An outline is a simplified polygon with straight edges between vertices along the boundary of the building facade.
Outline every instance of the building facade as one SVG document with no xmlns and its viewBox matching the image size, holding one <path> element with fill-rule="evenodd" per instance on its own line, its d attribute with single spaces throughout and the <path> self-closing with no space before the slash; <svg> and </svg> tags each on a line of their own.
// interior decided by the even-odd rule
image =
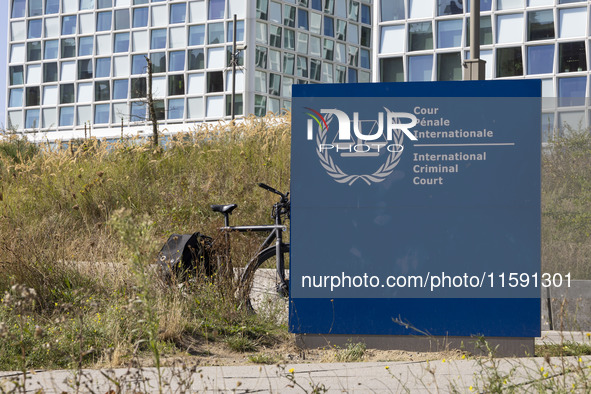
<svg viewBox="0 0 591 394">
<path fill-rule="evenodd" d="M 290 108 L 292 83 L 368 82 L 372 80 L 371 70 L 372 20 L 374 14 L 372 0 L 34 0 L 8 0 L 9 24 L 8 28 L 7 123 L 10 128 L 51 139 L 65 139 L 84 136 L 85 130 L 97 137 L 111 137 L 126 133 L 148 132 L 146 97 L 148 88 L 146 56 L 153 65 L 153 96 L 161 129 L 170 132 L 189 129 L 196 123 L 229 119 L 232 98 L 233 16 L 237 17 L 236 37 L 238 45 L 235 91 L 236 115 L 253 114 L 260 116 Z"/>
<path fill-rule="evenodd" d="M 554 132 L 561 132 L 570 127 L 576 129 L 587 126 L 591 117 L 588 106 L 589 62 L 588 58 L 590 38 L 589 26 L 590 14 L 588 1 L 557 0 L 481 0 L 480 32 L 481 58 L 486 61 L 486 79 L 538 78 L 542 80 L 542 138 L 545 142 Z M 469 0 L 385 0 L 381 0 L 375 11 L 378 38 L 375 49 L 374 78 L 381 81 L 438 81 L 462 79 L 462 63 L 469 58 Z"/>
</svg>

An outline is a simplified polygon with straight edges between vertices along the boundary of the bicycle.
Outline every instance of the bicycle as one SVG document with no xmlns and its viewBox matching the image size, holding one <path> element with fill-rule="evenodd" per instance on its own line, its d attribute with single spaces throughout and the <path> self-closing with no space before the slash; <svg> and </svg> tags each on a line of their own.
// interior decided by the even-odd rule
<svg viewBox="0 0 591 394">
<path fill-rule="evenodd" d="M 237 204 L 217 205 L 212 205 L 211 209 L 224 215 L 224 226 L 219 228 L 225 235 L 226 249 L 225 253 L 229 263 L 226 267 L 233 267 L 230 260 L 230 233 L 235 232 L 269 232 L 269 234 L 256 253 L 243 270 L 239 282 L 239 295 L 244 300 L 246 308 L 256 312 L 260 312 L 269 307 L 276 307 L 277 302 L 281 300 L 286 305 L 289 294 L 289 280 L 284 273 L 288 263 L 290 248 L 290 244 L 283 241 L 283 233 L 287 228 L 284 224 L 284 218 L 290 219 L 290 207 L 289 192 L 285 194 L 263 183 L 259 183 L 258 186 L 280 196 L 280 201 L 273 205 L 271 215 L 276 223 L 271 225 L 254 225 L 230 226 L 229 217 L 233 210 L 237 208 Z M 263 271 L 261 267 L 274 267 L 275 275 L 270 273 L 271 269 Z M 255 283 L 255 274 L 258 270 L 257 278 Z"/>
</svg>

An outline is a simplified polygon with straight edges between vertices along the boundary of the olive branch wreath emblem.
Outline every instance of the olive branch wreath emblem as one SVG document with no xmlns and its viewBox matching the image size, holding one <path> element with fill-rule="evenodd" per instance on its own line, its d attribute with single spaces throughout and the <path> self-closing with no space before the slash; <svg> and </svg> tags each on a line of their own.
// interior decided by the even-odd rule
<svg viewBox="0 0 591 394">
<path fill-rule="evenodd" d="M 327 148 L 322 153 L 320 146 L 326 143 L 328 128 L 319 127 L 319 131 L 316 135 L 316 142 L 318 147 L 317 152 L 321 165 L 334 180 L 339 183 L 346 183 L 350 186 L 358 180 L 361 179 L 369 185 L 373 183 L 378 183 L 384 181 L 394 170 L 401 158 L 402 150 L 398 151 L 391 151 L 386 160 L 376 171 L 371 174 L 349 174 L 345 172 L 334 162 Z M 401 145 L 402 139 L 402 132 L 399 130 L 393 130 L 393 143 Z M 335 116 L 331 115 L 326 117 L 327 126 Z"/>
</svg>

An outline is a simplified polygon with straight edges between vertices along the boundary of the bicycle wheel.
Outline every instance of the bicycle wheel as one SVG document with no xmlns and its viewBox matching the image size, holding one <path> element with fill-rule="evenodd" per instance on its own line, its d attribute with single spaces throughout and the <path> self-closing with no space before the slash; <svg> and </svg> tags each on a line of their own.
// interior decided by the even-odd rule
<svg viewBox="0 0 591 394">
<path fill-rule="evenodd" d="M 275 246 L 268 247 L 258 254 L 253 261 L 249 263 L 243 272 L 241 279 L 241 289 L 245 304 L 248 308 L 258 314 L 274 318 L 279 322 L 287 322 L 289 292 L 289 288 L 285 289 L 281 286 L 282 282 L 279 275 L 281 275 L 285 278 L 285 282 L 288 283 L 288 273 L 290 244 L 284 244 L 281 249 L 284 260 L 284 272 L 278 273 L 276 263 L 276 250 Z"/>
</svg>

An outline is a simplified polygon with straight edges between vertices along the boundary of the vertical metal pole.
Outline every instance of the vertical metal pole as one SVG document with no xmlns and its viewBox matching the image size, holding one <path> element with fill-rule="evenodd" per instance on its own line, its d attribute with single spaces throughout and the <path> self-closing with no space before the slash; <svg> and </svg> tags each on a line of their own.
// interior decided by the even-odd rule
<svg viewBox="0 0 591 394">
<path fill-rule="evenodd" d="M 235 118 L 235 104 L 236 94 L 235 89 L 236 81 L 237 49 L 236 45 L 237 37 L 237 16 L 235 13 L 233 16 L 233 36 L 232 59 L 232 84 L 231 107 L 231 119 L 234 120 Z"/>
<path fill-rule="evenodd" d="M 480 57 L 480 0 L 470 0 L 470 59 L 474 60 L 478 60 Z"/>
</svg>

